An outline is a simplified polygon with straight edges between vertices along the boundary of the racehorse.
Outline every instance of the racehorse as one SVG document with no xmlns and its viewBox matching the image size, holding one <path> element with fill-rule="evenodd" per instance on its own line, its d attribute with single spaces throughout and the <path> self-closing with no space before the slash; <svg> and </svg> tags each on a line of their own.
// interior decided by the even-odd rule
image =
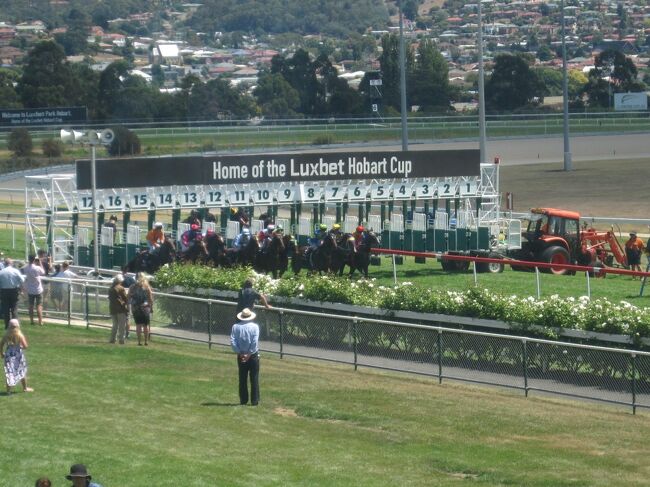
<svg viewBox="0 0 650 487">
<path fill-rule="evenodd" d="M 136 273 L 143 271 L 149 274 L 153 274 L 164 265 L 174 262 L 176 259 L 176 247 L 173 240 L 169 237 L 165 237 L 164 241 L 156 251 L 143 250 L 136 255 L 127 265 L 128 271 Z"/>
<path fill-rule="evenodd" d="M 292 265 L 292 270 L 297 274 L 296 267 L 294 261 L 302 256 L 297 255 L 297 248 L 295 239 L 290 235 L 283 236 L 284 250 L 280 255 L 280 265 L 279 272 L 280 278 L 288 269 L 289 263 L 289 259 L 291 259 Z"/>
<path fill-rule="evenodd" d="M 234 265 L 242 265 L 240 266 L 254 265 L 260 248 L 257 236 L 251 235 L 244 247 L 240 249 L 231 249 L 227 250 L 227 256 L 230 262 Z"/>
<path fill-rule="evenodd" d="M 332 272 L 342 277 L 345 266 L 349 265 L 352 270 L 353 266 L 354 253 L 356 252 L 355 248 L 354 235 L 347 233 L 343 234 L 337 243 L 337 247 L 332 256 Z"/>
<path fill-rule="evenodd" d="M 371 231 L 365 231 L 365 237 L 355 252 L 351 255 L 349 276 L 352 276 L 356 269 L 363 274 L 365 278 L 368 278 L 368 269 L 370 261 L 370 256 L 372 249 L 380 246 L 379 240 L 376 234 Z"/>
<path fill-rule="evenodd" d="M 222 236 L 218 233 L 210 232 L 204 237 L 203 241 L 205 250 L 205 256 L 204 260 L 206 264 L 216 267 L 228 267 L 233 264 L 227 255 L 226 245 Z"/>
<path fill-rule="evenodd" d="M 329 232 L 323 239 L 322 243 L 317 248 L 306 255 L 307 264 L 311 272 L 319 272 L 319 273 L 332 271 L 332 256 L 338 247 L 334 236 Z"/>
<path fill-rule="evenodd" d="M 203 239 L 199 240 L 197 238 L 189 248 L 181 253 L 181 260 L 185 263 L 191 263 L 193 264 L 206 262 L 208 258 L 208 252 L 206 247 L 206 243 Z"/>
<path fill-rule="evenodd" d="M 271 240 L 267 245 L 265 249 L 258 252 L 256 262 L 254 267 L 260 271 L 272 274 L 274 279 L 276 279 L 280 276 L 281 264 L 281 255 L 285 250 L 284 238 L 277 234 L 273 234 Z"/>
</svg>

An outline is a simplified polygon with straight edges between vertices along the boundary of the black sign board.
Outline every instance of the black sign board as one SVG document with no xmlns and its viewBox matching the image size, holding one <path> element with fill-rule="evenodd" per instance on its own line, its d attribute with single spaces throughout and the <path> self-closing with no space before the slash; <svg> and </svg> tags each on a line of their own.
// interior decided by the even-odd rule
<svg viewBox="0 0 650 487">
<path fill-rule="evenodd" d="M 87 122 L 87 111 L 86 107 L 56 107 L 54 108 L 37 108 L 15 109 L 0 109 L 0 126 L 7 127 L 41 126 L 42 125 L 64 125 L 83 124 Z"/>
<path fill-rule="evenodd" d="M 416 151 L 342 152 L 251 155 L 220 155 L 116 159 L 96 159 L 96 185 L 98 189 L 184 185 L 224 185 L 248 183 L 298 182 L 321 181 L 476 176 L 480 176 L 480 159 L 479 150 Z M 77 161 L 77 189 L 91 189 L 90 160 Z"/>
</svg>

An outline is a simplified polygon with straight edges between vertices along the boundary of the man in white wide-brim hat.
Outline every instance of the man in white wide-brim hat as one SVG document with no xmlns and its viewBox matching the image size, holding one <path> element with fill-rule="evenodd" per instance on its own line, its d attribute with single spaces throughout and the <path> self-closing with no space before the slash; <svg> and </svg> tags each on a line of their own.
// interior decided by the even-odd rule
<svg viewBox="0 0 650 487">
<path fill-rule="evenodd" d="M 233 325 L 231 333 L 231 344 L 233 351 L 237 353 L 237 359 L 239 375 L 239 388 L 240 404 L 244 405 L 248 403 L 249 398 L 248 385 L 248 379 L 249 375 L 251 387 L 250 393 L 251 405 L 256 406 L 259 402 L 259 334 L 260 332 L 258 324 L 254 322 L 256 314 L 248 308 L 244 308 L 237 316 L 238 322 Z"/>
</svg>

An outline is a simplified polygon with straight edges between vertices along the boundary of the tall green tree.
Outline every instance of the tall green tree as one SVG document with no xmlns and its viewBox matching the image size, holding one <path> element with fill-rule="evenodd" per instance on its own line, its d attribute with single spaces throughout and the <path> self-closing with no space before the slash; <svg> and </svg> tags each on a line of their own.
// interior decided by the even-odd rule
<svg viewBox="0 0 650 487">
<path fill-rule="evenodd" d="M 24 106 L 31 108 L 65 106 L 69 104 L 69 99 L 72 94 L 72 72 L 62 47 L 53 41 L 42 41 L 35 46 L 26 57 L 22 76 L 17 88 L 18 93 Z"/>
<path fill-rule="evenodd" d="M 88 14 L 77 9 L 73 8 L 68 15 L 66 20 L 67 30 L 64 34 L 59 34 L 55 37 L 57 42 L 64 48 L 66 55 L 75 55 L 83 53 L 87 51 L 88 45 L 87 39 L 92 25 L 91 18 Z"/>
<path fill-rule="evenodd" d="M 543 100 L 544 94 L 544 87 L 536 73 L 530 67 L 530 61 L 523 55 L 500 54 L 496 56 L 493 70 L 485 85 L 486 103 L 486 108 L 493 111 L 510 111 L 522 108 Z"/>
<path fill-rule="evenodd" d="M 22 105 L 19 97 L 13 84 L 19 80 L 19 76 L 16 71 L 4 68 L 0 68 L 0 107 L 7 108 L 20 108 Z"/>
<path fill-rule="evenodd" d="M 410 86 L 411 98 L 412 104 L 419 105 L 421 111 L 445 111 L 449 108 L 450 100 L 450 93 L 448 75 L 448 65 L 441 53 L 430 39 L 422 40 L 417 51 L 417 58 Z"/>
<path fill-rule="evenodd" d="M 585 89 L 591 107 L 608 107 L 614 104 L 612 98 L 614 93 L 637 92 L 645 90 L 645 85 L 637 79 L 638 71 L 631 59 L 619 51 L 609 49 L 602 52 L 596 56 L 594 66 L 596 67 L 589 72 L 588 79 Z"/>
<path fill-rule="evenodd" d="M 300 97 L 298 91 L 291 86 L 280 73 L 263 72 L 259 77 L 258 83 L 254 91 L 254 95 L 261 110 L 264 116 L 270 118 L 297 118 L 300 105 Z"/>
<path fill-rule="evenodd" d="M 382 53 L 379 58 L 382 81 L 382 105 L 391 107 L 399 111 L 401 108 L 400 85 L 399 46 L 399 37 L 393 34 L 383 36 L 381 41 L 382 47 Z M 410 82 L 414 68 L 414 58 L 413 53 L 409 46 L 405 46 L 406 81 L 407 87 L 410 86 Z M 407 105 L 410 105 L 409 100 L 410 91 L 407 88 Z"/>
<path fill-rule="evenodd" d="M 299 111 L 306 115 L 313 115 L 319 113 L 323 103 L 324 97 L 324 93 L 323 88 L 319 82 L 316 75 L 315 67 L 311 61 L 308 52 L 303 49 L 298 49 L 291 58 L 287 59 L 281 56 L 274 56 L 271 63 L 271 73 L 280 73 L 294 89 L 298 92 L 300 99 L 300 106 Z"/>
</svg>

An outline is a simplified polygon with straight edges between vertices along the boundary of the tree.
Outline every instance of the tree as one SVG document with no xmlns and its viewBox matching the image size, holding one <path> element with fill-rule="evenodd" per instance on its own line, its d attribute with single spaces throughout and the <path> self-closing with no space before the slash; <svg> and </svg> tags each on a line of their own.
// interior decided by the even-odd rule
<svg viewBox="0 0 650 487">
<path fill-rule="evenodd" d="M 298 92 L 300 99 L 300 112 L 307 115 L 312 115 L 319 112 L 322 106 L 324 98 L 323 88 L 318 81 L 315 70 L 315 67 L 310 60 L 309 53 L 303 49 L 298 49 L 289 60 L 281 56 L 274 56 L 271 63 L 271 73 L 280 73 L 290 85 Z"/>
<path fill-rule="evenodd" d="M 43 154 L 44 156 L 52 158 L 53 157 L 60 157 L 63 152 L 63 145 L 62 141 L 58 139 L 49 138 L 43 140 L 41 145 Z"/>
<path fill-rule="evenodd" d="M 19 80 L 19 76 L 15 71 L 4 68 L 0 68 L 0 107 L 8 109 L 21 107 L 21 102 L 13 84 Z"/>
<path fill-rule="evenodd" d="M 137 155 L 141 153 L 141 146 L 139 138 L 136 134 L 123 126 L 114 126 L 112 129 L 114 133 L 114 138 L 108 149 L 109 156 Z"/>
<path fill-rule="evenodd" d="M 537 56 L 539 60 L 543 62 L 548 61 L 549 61 L 555 58 L 555 55 L 548 46 L 544 45 L 545 46 L 541 46 L 537 52 Z"/>
<path fill-rule="evenodd" d="M 399 49 L 399 37 L 393 34 L 382 36 L 382 53 L 379 59 L 382 78 L 382 102 L 385 106 L 389 106 L 399 111 L 401 107 L 400 82 Z M 405 50 L 405 57 L 407 85 L 408 87 L 410 75 L 413 71 L 414 63 L 413 53 L 407 46 Z M 409 93 L 407 89 L 407 98 Z"/>
<path fill-rule="evenodd" d="M 277 73 L 263 72 L 259 77 L 257 86 L 254 91 L 254 95 L 261 109 L 263 116 L 271 118 L 296 118 L 300 103 L 299 93 L 287 82 L 281 74 Z"/>
<path fill-rule="evenodd" d="M 18 85 L 17 90 L 24 106 L 30 108 L 67 106 L 69 97 L 72 93 L 71 81 L 72 79 L 70 65 L 66 60 L 63 48 L 53 41 L 41 41 L 29 53 L 26 58 L 22 77 Z"/>
<path fill-rule="evenodd" d="M 612 104 L 612 97 L 614 93 L 635 92 L 644 91 L 645 85 L 637 80 L 638 73 L 637 69 L 632 60 L 619 51 L 608 49 L 597 55 L 595 59 L 595 68 L 589 72 L 588 79 L 585 89 L 591 107 L 610 107 Z"/>
<path fill-rule="evenodd" d="M 21 157 L 30 155 L 32 151 L 33 145 L 31 136 L 29 132 L 26 128 L 19 128 L 11 131 L 8 138 L 8 149 L 13 152 L 15 156 Z"/>
<path fill-rule="evenodd" d="M 56 41 L 64 48 L 66 55 L 74 55 L 82 53 L 86 51 L 88 47 L 87 40 L 91 25 L 91 19 L 87 14 L 77 9 L 72 9 L 69 14 L 66 21 L 67 26 L 67 30 L 64 34 L 59 34 L 55 36 Z"/>
<path fill-rule="evenodd" d="M 485 83 L 486 103 L 487 108 L 494 111 L 510 111 L 522 108 L 532 104 L 535 100 L 542 101 L 544 94 L 544 88 L 537 75 L 530 67 L 524 55 L 500 54 L 495 57 L 494 67 L 491 75 Z"/>
<path fill-rule="evenodd" d="M 450 99 L 450 95 L 448 75 L 448 65 L 439 50 L 436 48 L 431 40 L 426 39 L 421 42 L 418 48 L 417 59 L 410 87 L 412 104 L 419 105 L 421 111 L 446 111 L 449 107 Z"/>
</svg>

